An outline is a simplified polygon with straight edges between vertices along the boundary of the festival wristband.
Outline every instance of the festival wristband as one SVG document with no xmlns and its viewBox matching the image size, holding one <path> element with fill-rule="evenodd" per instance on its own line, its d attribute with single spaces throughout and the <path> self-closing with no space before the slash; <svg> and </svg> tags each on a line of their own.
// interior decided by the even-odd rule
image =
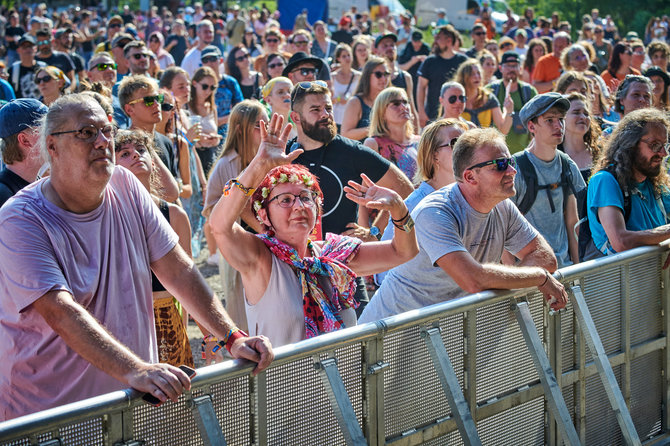
<svg viewBox="0 0 670 446">
<path fill-rule="evenodd" d="M 546 284 L 549 279 L 550 273 L 549 274 L 548 270 L 544 269 L 545 275 L 545 280 L 538 288 L 542 287 Z"/>
<path fill-rule="evenodd" d="M 233 178 L 226 183 L 223 190 L 223 195 L 228 197 L 233 186 L 236 187 L 243 192 L 245 196 L 249 197 L 254 193 L 256 189 L 251 187 L 246 187 L 240 183 L 237 178 Z"/>
<path fill-rule="evenodd" d="M 399 219 L 395 219 L 391 218 L 392 222 L 398 222 L 398 223 L 404 220 L 409 216 L 410 212 L 408 209 L 407 212 L 403 217 Z"/>
<path fill-rule="evenodd" d="M 233 344 L 237 339 L 242 338 L 250 336 L 243 331 L 235 327 L 230 330 L 225 338 L 219 342 L 217 344 L 212 350 L 215 354 L 220 348 L 225 347 L 230 353 Z"/>
</svg>

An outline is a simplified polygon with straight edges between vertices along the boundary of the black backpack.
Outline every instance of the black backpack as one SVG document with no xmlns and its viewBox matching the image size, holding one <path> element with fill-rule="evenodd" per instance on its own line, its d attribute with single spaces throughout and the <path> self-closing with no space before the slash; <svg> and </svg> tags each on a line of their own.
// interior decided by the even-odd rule
<svg viewBox="0 0 670 446">
<path fill-rule="evenodd" d="M 529 159 L 526 150 L 518 153 L 514 154 L 517 164 L 519 173 L 523 177 L 526 187 L 526 191 L 523 197 L 516 203 L 519 210 L 523 215 L 527 214 L 535 202 L 539 190 L 546 190 L 552 212 L 555 212 L 555 207 L 551 195 L 551 190 L 561 187 L 563 192 L 564 197 L 568 195 L 568 189 L 576 196 L 575 189 L 573 183 L 573 177 L 569 162 L 569 155 L 557 150 L 557 154 L 560 158 L 561 164 L 561 169 L 560 182 L 544 185 L 539 185 L 537 174 L 535 168 Z"/>
<path fill-rule="evenodd" d="M 579 220 L 575 226 L 575 229 L 579 229 L 578 237 L 579 255 L 580 262 L 605 256 L 594 244 L 588 218 L 587 208 L 587 196 L 588 186 L 576 194 L 578 206 L 578 214 Z M 631 210 L 631 195 L 628 187 L 623 187 L 617 182 L 622 191 L 623 197 L 624 218 L 627 223 L 630 216 Z M 616 178 L 614 164 L 611 164 L 604 169 Z"/>
</svg>

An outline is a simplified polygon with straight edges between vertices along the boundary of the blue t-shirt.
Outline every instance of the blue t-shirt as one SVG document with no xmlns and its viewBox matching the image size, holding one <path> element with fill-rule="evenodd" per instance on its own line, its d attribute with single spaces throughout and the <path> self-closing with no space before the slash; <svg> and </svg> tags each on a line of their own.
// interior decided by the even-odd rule
<svg viewBox="0 0 670 446">
<path fill-rule="evenodd" d="M 623 212 L 623 194 L 615 177 L 609 172 L 601 170 L 590 179 L 587 195 L 587 208 L 589 224 L 595 246 L 604 254 L 612 254 L 616 252 L 611 246 L 603 227 L 597 217 L 598 207 L 615 206 Z M 634 231 L 648 230 L 666 224 L 666 219 L 655 197 L 652 183 L 648 179 L 641 183 L 636 183 L 631 189 L 631 208 L 630 215 L 626 223 L 626 229 Z M 670 191 L 666 191 L 660 196 L 665 209 L 670 209 Z"/>
<path fill-rule="evenodd" d="M 215 103 L 218 117 L 228 116 L 231 112 L 232 108 L 238 103 L 244 100 L 239 84 L 236 79 L 231 76 L 224 74 L 219 84 L 215 94 Z M 225 139 L 227 132 L 227 124 L 218 127 L 218 133 Z"/>
</svg>

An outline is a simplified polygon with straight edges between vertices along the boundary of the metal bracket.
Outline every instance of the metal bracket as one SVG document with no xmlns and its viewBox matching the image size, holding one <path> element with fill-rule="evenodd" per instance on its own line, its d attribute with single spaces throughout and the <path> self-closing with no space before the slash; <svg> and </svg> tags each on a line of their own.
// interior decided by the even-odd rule
<svg viewBox="0 0 670 446">
<path fill-rule="evenodd" d="M 566 405 L 556 378 L 540 338 L 538 334 L 527 302 L 524 301 L 515 303 L 514 311 L 528 349 L 543 387 L 549 408 L 555 419 L 560 433 L 563 439 L 566 444 L 576 446 L 581 444 L 579 437 L 574 426 L 569 412 Z"/>
<path fill-rule="evenodd" d="M 386 368 L 390 366 L 391 365 L 387 362 L 379 361 L 378 362 L 373 364 L 369 366 L 367 370 L 367 374 L 370 375 L 376 374 L 381 372 Z"/>
<path fill-rule="evenodd" d="M 226 446 L 226 442 L 216 415 L 213 406 L 211 395 L 205 394 L 192 399 L 191 410 L 198 426 L 203 443 L 207 446 Z"/>
<path fill-rule="evenodd" d="M 421 330 L 421 336 L 424 340 L 431 357 L 436 372 L 439 378 L 451 409 L 461 436 L 466 445 L 481 445 L 482 443 L 478 435 L 475 423 L 473 419 L 466 400 L 462 391 L 455 372 L 441 337 L 439 326 Z"/>
<path fill-rule="evenodd" d="M 610 363 L 599 336 L 580 287 L 576 286 L 569 288 L 573 296 L 572 304 L 583 334 L 597 369 L 611 405 L 615 413 L 626 443 L 630 445 L 641 445 L 641 441 L 637 433 L 629 411 L 627 407 L 620 388 L 616 380 Z"/>
<path fill-rule="evenodd" d="M 337 366 L 337 362 L 335 358 L 328 358 L 314 363 L 314 366 L 318 371 L 321 377 L 332 408 L 334 412 L 341 429 L 347 445 L 367 446 L 367 442 L 364 436 L 355 414 L 351 401 L 345 388 Z"/>
</svg>

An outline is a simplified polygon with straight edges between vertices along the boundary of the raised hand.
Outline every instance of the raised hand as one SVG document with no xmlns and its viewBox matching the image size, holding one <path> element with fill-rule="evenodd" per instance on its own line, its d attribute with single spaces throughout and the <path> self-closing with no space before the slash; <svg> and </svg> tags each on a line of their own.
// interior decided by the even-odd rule
<svg viewBox="0 0 670 446">
<path fill-rule="evenodd" d="M 285 148 L 292 126 L 290 123 L 283 125 L 284 121 L 284 117 L 274 113 L 268 124 L 264 120 L 259 121 L 261 137 L 261 142 L 255 158 L 259 161 L 263 162 L 269 170 L 277 166 L 291 163 L 294 160 L 304 151 L 301 149 L 296 150 L 289 154 L 285 154 Z"/>
<path fill-rule="evenodd" d="M 364 174 L 361 173 L 362 183 L 357 183 L 351 179 L 344 188 L 347 198 L 361 206 L 372 209 L 385 210 L 390 212 L 393 218 L 400 219 L 406 214 L 407 209 L 401 197 L 394 191 L 377 185 Z"/>
<path fill-rule="evenodd" d="M 514 109 L 514 103 L 512 98 L 511 97 L 510 89 L 511 89 L 512 80 L 511 80 L 506 84 L 505 89 L 505 97 L 503 105 L 507 114 L 509 114 L 513 113 Z"/>
</svg>

